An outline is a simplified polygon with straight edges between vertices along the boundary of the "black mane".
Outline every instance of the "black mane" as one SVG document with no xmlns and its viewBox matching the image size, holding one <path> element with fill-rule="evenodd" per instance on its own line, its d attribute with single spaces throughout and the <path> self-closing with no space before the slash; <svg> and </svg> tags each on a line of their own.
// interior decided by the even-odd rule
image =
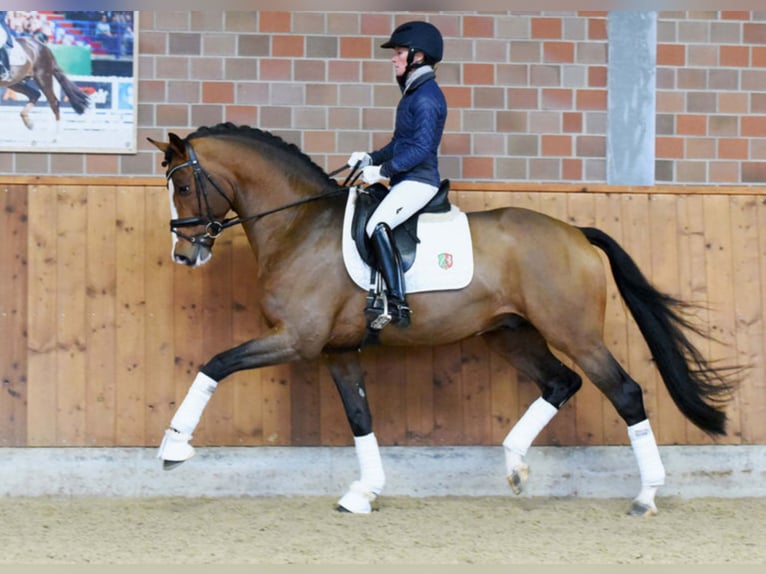
<svg viewBox="0 0 766 574">
<path fill-rule="evenodd" d="M 293 157 L 304 165 L 308 169 L 308 173 L 315 175 L 328 184 L 334 186 L 338 185 L 336 181 L 328 176 L 328 174 L 295 144 L 289 143 L 278 136 L 266 131 L 246 125 L 238 126 L 230 122 L 209 126 L 204 126 L 189 134 L 184 141 L 189 141 L 197 138 L 221 136 L 234 137 L 259 143 L 282 152 L 289 157 Z"/>
</svg>

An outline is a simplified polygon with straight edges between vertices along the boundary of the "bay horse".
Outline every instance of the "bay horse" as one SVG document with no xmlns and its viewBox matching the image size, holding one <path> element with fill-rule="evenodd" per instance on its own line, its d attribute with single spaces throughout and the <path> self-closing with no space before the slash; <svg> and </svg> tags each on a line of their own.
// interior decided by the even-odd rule
<svg viewBox="0 0 766 574">
<path fill-rule="evenodd" d="M 48 46 L 33 37 L 16 37 L 13 41 L 17 43 L 24 55 L 25 60 L 22 65 L 11 65 L 10 72 L 11 78 L 0 81 L 0 85 L 22 94 L 29 100 L 20 113 L 22 119 L 26 127 L 31 130 L 34 126 L 29 114 L 31 110 L 40 99 L 42 90 L 55 117 L 57 127 L 60 120 L 60 102 L 54 90 L 53 77 L 57 80 L 75 112 L 80 115 L 85 112 L 89 104 L 89 97 L 73 81 L 68 78 L 58 65 L 54 55 Z"/>
<path fill-rule="evenodd" d="M 625 422 L 641 478 L 641 489 L 627 512 L 634 515 L 656 514 L 655 494 L 666 474 L 642 400 L 642 390 L 614 358 L 602 339 L 606 300 L 605 266 L 594 246 L 606 253 L 618 290 L 643 334 L 673 401 L 686 418 L 711 435 L 725 434 L 725 404 L 736 383 L 729 374 L 712 367 L 684 334 L 689 330 L 705 335 L 684 313 L 685 303 L 653 288 L 627 253 L 607 234 L 595 228 L 581 228 L 521 207 L 468 213 L 475 261 L 473 279 L 464 289 L 410 294 L 413 324 L 405 329 L 390 327 L 379 332 L 379 344 L 393 346 L 442 345 L 479 335 L 521 373 L 536 383 L 541 394 L 512 428 L 503 442 L 508 484 L 517 495 L 525 486 L 529 470 L 523 458 L 537 435 L 581 386 L 581 377 L 555 357 L 549 345 L 569 356 L 608 399 Z M 227 123 L 198 129 L 184 139 L 171 132 L 167 143 L 148 139 L 162 152 L 171 206 L 174 262 L 196 268 L 210 259 L 216 238 L 227 228 L 241 223 L 258 262 L 262 313 L 270 329 L 268 334 L 219 353 L 201 367 L 165 432 L 158 454 L 165 469 L 173 468 L 195 454 L 190 440 L 205 407 L 220 381 L 236 371 L 323 357 L 338 389 L 353 436 L 361 474 L 337 503 L 338 510 L 367 514 L 384 487 L 385 476 L 366 394 L 359 352 L 367 330 L 363 312 L 367 293 L 351 282 L 341 255 L 341 231 L 348 188 L 339 184 L 296 146 L 260 129 Z"/>
</svg>

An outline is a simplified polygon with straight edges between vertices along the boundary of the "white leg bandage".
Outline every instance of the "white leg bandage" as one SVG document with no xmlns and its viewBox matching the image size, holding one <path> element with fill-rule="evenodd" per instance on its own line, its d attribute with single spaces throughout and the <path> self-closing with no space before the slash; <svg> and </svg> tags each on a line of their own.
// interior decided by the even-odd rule
<svg viewBox="0 0 766 574">
<path fill-rule="evenodd" d="M 360 467 L 360 482 L 368 489 L 376 495 L 382 492 L 385 482 L 385 478 L 378 443 L 374 433 L 369 434 L 361 437 L 354 437 L 355 447 L 357 457 Z"/>
<path fill-rule="evenodd" d="M 524 414 L 514 426 L 503 441 L 503 445 L 505 449 L 507 469 L 509 473 L 523 463 L 523 458 L 537 436 L 556 414 L 559 410 L 541 397 L 532 403 Z"/>
<path fill-rule="evenodd" d="M 642 485 L 649 486 L 663 486 L 665 478 L 665 470 L 661 460 L 657 444 L 648 419 L 628 427 L 628 433 L 635 456 L 639 467 Z"/>
<path fill-rule="evenodd" d="M 171 427 L 181 433 L 191 435 L 198 424 L 202 413 L 216 388 L 218 383 L 203 373 L 199 371 L 194 380 L 185 397 L 171 421 Z"/>
<path fill-rule="evenodd" d="M 199 372 L 171 421 L 170 428 L 166 430 L 157 457 L 163 460 L 179 462 L 187 460 L 194 455 L 194 449 L 189 443 L 201 417 L 203 411 L 216 388 L 218 383 L 203 373 Z"/>
<path fill-rule="evenodd" d="M 636 500 L 653 507 L 655 494 L 658 487 L 663 485 L 665 480 L 665 470 L 659 454 L 659 450 L 648 419 L 628 427 L 628 433 L 633 451 L 639 467 L 642 488 Z"/>
<path fill-rule="evenodd" d="M 382 491 L 385 483 L 385 478 L 377 440 L 373 433 L 360 437 L 354 437 L 355 449 L 360 468 L 360 479 L 352 483 L 348 491 L 338 502 L 339 506 L 352 513 L 369 513 L 372 509 L 372 503 Z"/>
</svg>

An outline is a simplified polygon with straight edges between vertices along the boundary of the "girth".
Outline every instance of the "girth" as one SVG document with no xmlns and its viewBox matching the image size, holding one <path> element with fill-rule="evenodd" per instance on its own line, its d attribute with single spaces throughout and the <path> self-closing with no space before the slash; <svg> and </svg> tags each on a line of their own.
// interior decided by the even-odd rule
<svg viewBox="0 0 766 574">
<path fill-rule="evenodd" d="M 450 211 L 451 207 L 448 196 L 450 185 L 449 179 L 445 179 L 441 182 L 438 192 L 427 205 L 406 221 L 394 229 L 394 240 L 400 255 L 403 271 L 408 270 L 414 262 L 418 243 L 417 230 L 419 216 L 423 213 L 444 213 Z M 385 185 L 378 183 L 358 192 L 351 229 L 352 235 L 361 257 L 366 264 L 374 268 L 374 258 L 365 229 L 367 223 L 372 214 L 389 191 Z"/>
</svg>

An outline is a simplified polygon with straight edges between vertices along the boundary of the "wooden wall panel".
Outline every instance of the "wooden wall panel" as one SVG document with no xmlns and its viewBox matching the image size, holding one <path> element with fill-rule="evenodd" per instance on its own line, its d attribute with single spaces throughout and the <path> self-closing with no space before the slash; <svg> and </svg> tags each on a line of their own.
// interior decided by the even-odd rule
<svg viewBox="0 0 766 574">
<path fill-rule="evenodd" d="M 711 356 L 723 356 L 730 353 L 736 356 L 736 323 L 734 315 L 734 272 L 733 265 L 735 257 L 732 250 L 731 207 L 730 198 L 719 195 L 712 195 L 705 198 L 704 209 L 706 246 L 707 250 L 706 267 L 709 288 L 708 300 L 711 310 L 709 326 L 712 334 L 716 339 L 710 342 L 709 347 Z M 741 434 L 741 420 L 739 414 L 739 405 L 740 395 L 736 395 L 728 408 L 729 418 L 729 436 L 719 440 L 728 443 L 739 442 Z"/>
<path fill-rule="evenodd" d="M 760 315 L 753 317 L 750 327 L 750 346 L 751 358 L 745 363 L 752 367 L 748 377 L 740 390 L 746 408 L 742 410 L 743 416 L 743 441 L 750 444 L 755 443 L 762 444 L 766 443 L 766 410 L 766 367 L 764 357 L 766 357 L 766 340 L 764 322 L 766 315 L 766 250 L 766 204 L 759 198 L 753 198 L 756 212 L 755 227 L 749 231 L 757 236 L 757 252 L 758 272 L 755 274 L 759 287 L 751 286 L 746 296 L 758 300 L 761 308 Z"/>
<path fill-rule="evenodd" d="M 58 217 L 56 190 L 51 186 L 33 186 L 29 188 L 28 203 L 29 209 L 28 256 L 29 265 L 27 306 L 28 310 L 28 381 L 27 446 L 59 446 L 57 436 L 57 356 L 58 339 L 56 329 L 58 313 L 57 305 L 58 281 L 57 251 Z"/>
<path fill-rule="evenodd" d="M 26 298 L 28 277 L 27 272 L 27 194 L 25 186 L 8 186 L 3 189 L 0 198 L 0 227 L 4 237 L 0 245 L 0 267 L 2 274 L 0 281 L 0 358 L 0 446 L 11 446 L 27 443 L 27 338 L 26 334 L 27 302 Z"/>
<path fill-rule="evenodd" d="M 117 358 L 115 353 L 118 337 L 116 316 L 117 270 L 116 250 L 117 220 L 117 194 L 109 190 L 103 190 L 96 187 L 88 187 L 86 249 L 85 253 L 87 308 L 86 324 L 88 340 L 86 362 L 87 378 L 86 382 L 85 443 L 94 446 L 108 446 L 113 444 L 117 411 Z M 140 190 L 136 190 L 136 195 L 141 194 Z"/>
<path fill-rule="evenodd" d="M 54 184 L 27 183 L 6 188 L 4 197 L 0 326 L 9 341 L 0 351 L 3 392 L 0 404 L 0 445 L 156 445 L 199 368 L 216 353 L 260 335 L 265 328 L 259 316 L 256 262 L 241 230 L 232 229 L 219 239 L 212 262 L 200 269 L 188 269 L 171 263 L 166 189 L 153 185 L 79 184 L 67 181 Z M 577 225 L 596 225 L 617 239 L 661 290 L 707 307 L 695 315 L 723 343 L 711 343 L 690 334 L 708 357 L 745 362 L 752 367 L 729 410 L 732 433 L 722 442 L 758 444 L 765 442 L 766 389 L 764 379 L 766 292 L 766 207 L 756 193 L 662 192 L 658 190 L 590 190 L 587 194 L 555 189 L 471 189 L 467 186 L 453 197 L 467 211 L 514 205 L 538 210 Z M 458 343 L 423 349 L 372 349 L 363 359 L 376 433 L 383 445 L 499 444 L 526 407 L 539 396 L 536 388 L 477 338 Z M 327 370 L 318 360 L 235 374 L 218 388 L 194 437 L 197 444 L 256 445 L 347 445 L 352 441 L 340 401 Z M 642 386 L 653 426 L 661 444 L 710 443 L 710 438 L 684 420 L 669 398 L 635 324 L 630 319 L 609 276 L 604 334 L 613 354 Z M 604 396 L 587 380 L 579 394 L 564 407 L 535 444 L 627 444 L 626 428 Z"/>
<path fill-rule="evenodd" d="M 171 239 L 168 231 L 169 209 L 167 192 L 164 188 L 146 187 L 134 190 L 134 194 L 144 194 L 144 227 L 145 239 L 143 268 L 145 300 L 145 377 L 144 384 L 145 410 L 144 444 L 158 444 L 175 410 L 176 395 L 175 390 L 174 306 L 174 264 L 170 261 Z"/>
<path fill-rule="evenodd" d="M 58 211 L 57 241 L 56 326 L 56 375 L 47 383 L 56 387 L 56 433 L 58 443 L 63 446 L 84 444 L 85 440 L 86 384 L 89 374 L 86 369 L 87 363 L 86 279 L 87 221 L 87 193 L 83 187 L 60 186 L 56 191 L 56 203 L 52 207 Z"/>
<path fill-rule="evenodd" d="M 758 220 L 758 203 L 755 198 L 733 197 L 731 203 L 733 283 L 733 300 L 735 316 L 735 339 L 738 361 L 744 364 L 754 365 L 749 379 L 755 384 L 745 386 L 738 397 L 737 406 L 739 410 L 740 432 L 746 435 L 745 440 L 750 441 L 757 437 L 766 437 L 763 421 L 766 414 L 766 394 L 763 382 L 764 376 L 763 363 L 760 359 L 763 329 L 761 320 L 764 310 L 761 298 L 753 295 L 760 292 L 760 263 L 762 255 L 759 245 Z M 732 415 L 737 416 L 732 409 Z"/>
</svg>

